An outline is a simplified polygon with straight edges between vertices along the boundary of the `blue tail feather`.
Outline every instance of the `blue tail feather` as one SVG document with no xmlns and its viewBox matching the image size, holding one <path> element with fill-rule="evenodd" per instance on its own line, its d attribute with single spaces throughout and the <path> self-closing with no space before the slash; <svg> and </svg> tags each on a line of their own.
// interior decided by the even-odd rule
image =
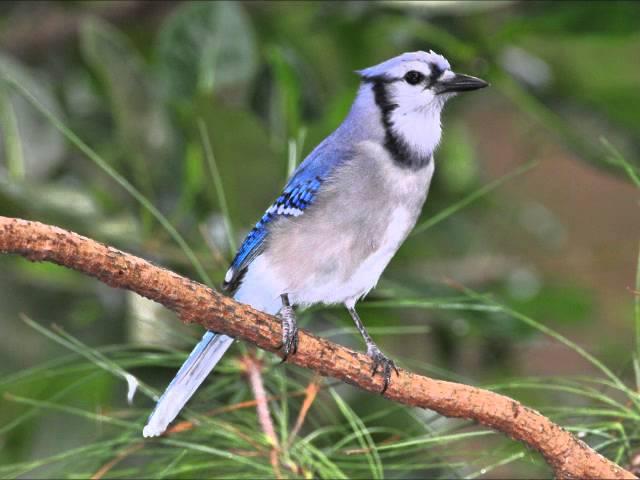
<svg viewBox="0 0 640 480">
<path fill-rule="evenodd" d="M 172 381 L 158 401 L 156 407 L 150 416 L 143 430 L 143 437 L 151 437 L 161 435 L 178 414 L 197 389 L 213 369 L 233 342 L 233 338 L 220 334 L 208 331 L 204 335 L 201 341 L 197 344 Z"/>
</svg>

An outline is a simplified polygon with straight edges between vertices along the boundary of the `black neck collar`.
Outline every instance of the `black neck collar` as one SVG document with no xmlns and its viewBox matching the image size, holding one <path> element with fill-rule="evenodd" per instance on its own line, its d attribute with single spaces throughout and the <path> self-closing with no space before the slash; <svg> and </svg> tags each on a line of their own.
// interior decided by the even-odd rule
<svg viewBox="0 0 640 480">
<path fill-rule="evenodd" d="M 392 102 L 387 90 L 388 85 L 401 79 L 387 79 L 383 77 L 366 77 L 361 81 L 372 84 L 372 89 L 375 101 L 379 108 L 381 113 L 381 119 L 385 132 L 385 148 L 389 152 L 393 159 L 399 166 L 413 170 L 418 170 L 427 166 L 431 162 L 432 152 L 426 155 L 415 152 L 410 146 L 394 129 L 391 119 L 391 114 L 399 106 Z"/>
</svg>

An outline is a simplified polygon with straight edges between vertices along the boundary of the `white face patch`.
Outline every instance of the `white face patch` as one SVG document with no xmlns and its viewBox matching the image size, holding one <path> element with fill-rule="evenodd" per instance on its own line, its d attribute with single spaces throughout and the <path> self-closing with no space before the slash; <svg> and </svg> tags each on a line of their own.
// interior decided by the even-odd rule
<svg viewBox="0 0 640 480">
<path fill-rule="evenodd" d="M 407 143 L 414 152 L 424 156 L 432 155 L 441 140 L 441 122 L 440 117 L 446 98 L 436 94 L 431 88 L 425 88 L 424 84 L 412 85 L 404 81 L 397 81 L 388 85 L 388 92 L 391 102 L 398 106 L 390 113 L 390 123 L 394 133 Z"/>
<path fill-rule="evenodd" d="M 441 137 L 440 117 L 443 106 L 452 95 L 448 94 L 438 94 L 438 82 L 455 77 L 449 63 L 444 57 L 433 52 L 418 51 L 403 54 L 359 72 L 362 76 L 365 83 L 371 84 L 375 102 L 381 111 L 387 143 L 396 161 L 418 168 L 425 165 L 439 144 Z"/>
</svg>

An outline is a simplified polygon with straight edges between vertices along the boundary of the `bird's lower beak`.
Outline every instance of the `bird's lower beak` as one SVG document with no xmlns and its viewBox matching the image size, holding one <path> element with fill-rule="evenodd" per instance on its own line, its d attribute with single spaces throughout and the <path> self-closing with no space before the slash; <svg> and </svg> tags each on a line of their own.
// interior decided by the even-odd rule
<svg viewBox="0 0 640 480">
<path fill-rule="evenodd" d="M 439 94 L 453 92 L 458 92 L 476 90 L 486 87 L 490 84 L 481 79 L 472 76 L 461 74 L 454 74 L 451 78 L 440 80 L 436 85 L 436 92 Z"/>
</svg>

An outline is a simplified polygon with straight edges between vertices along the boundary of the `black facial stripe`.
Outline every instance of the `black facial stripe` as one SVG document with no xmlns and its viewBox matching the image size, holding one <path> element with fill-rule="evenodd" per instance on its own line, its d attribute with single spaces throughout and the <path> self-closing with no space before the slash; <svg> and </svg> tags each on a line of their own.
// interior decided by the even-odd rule
<svg viewBox="0 0 640 480">
<path fill-rule="evenodd" d="M 434 63 L 429 63 L 430 69 L 429 82 L 429 87 L 433 85 L 440 77 L 444 72 L 438 65 Z"/>
<path fill-rule="evenodd" d="M 443 75 L 444 71 L 438 64 L 432 62 L 429 63 L 430 73 L 426 78 L 428 81 L 425 86 L 426 88 L 430 88 L 433 84 L 437 82 L 439 78 Z M 381 82 L 385 84 L 391 83 L 399 81 L 405 81 L 405 77 L 398 78 L 388 77 L 379 75 L 381 76 L 363 77 L 362 80 L 365 83 L 376 83 Z"/>
<path fill-rule="evenodd" d="M 399 106 L 392 102 L 387 92 L 387 85 L 394 82 L 403 79 L 387 79 L 383 77 L 370 77 L 362 80 L 367 83 L 371 83 L 375 101 L 381 112 L 381 118 L 385 133 L 385 147 L 396 163 L 403 167 L 418 170 L 428 165 L 431 158 L 431 154 L 424 156 L 417 154 L 411 150 L 409 146 L 393 129 L 393 125 L 391 121 L 391 114 Z"/>
</svg>

